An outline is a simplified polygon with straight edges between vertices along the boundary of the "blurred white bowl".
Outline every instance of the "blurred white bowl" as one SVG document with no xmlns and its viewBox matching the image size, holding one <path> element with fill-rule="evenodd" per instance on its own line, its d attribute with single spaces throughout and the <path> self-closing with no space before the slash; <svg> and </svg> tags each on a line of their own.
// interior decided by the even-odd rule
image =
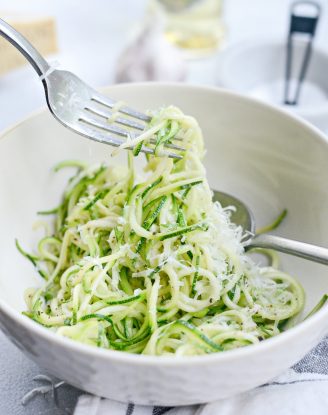
<svg viewBox="0 0 328 415">
<path fill-rule="evenodd" d="M 277 105 L 306 119 L 327 133 L 328 129 L 328 54 L 314 47 L 307 74 L 302 86 L 299 104 L 295 106 L 283 104 L 286 63 L 286 45 L 281 42 L 266 40 L 250 40 L 230 46 L 219 55 L 217 80 L 219 86 Z M 304 43 L 299 39 L 295 44 L 293 56 L 291 91 L 293 91 L 304 53 Z"/>
<path fill-rule="evenodd" d="M 121 154 L 118 160 L 110 158 L 111 148 L 84 139 L 63 128 L 46 110 L 5 131 L 0 142 L 0 252 L 0 323 L 3 330 L 28 356 L 53 374 L 71 384 L 92 393 L 120 401 L 173 406 L 207 402 L 231 396 L 264 383 L 282 372 L 296 362 L 318 342 L 328 330 L 328 305 L 324 307 L 312 317 L 280 335 L 257 345 L 205 356 L 178 358 L 137 355 L 87 346 L 59 336 L 22 315 L 21 311 L 25 309 L 23 294 L 27 287 L 40 285 L 41 281 L 34 269 L 15 249 L 14 238 L 18 238 L 24 246 L 33 249 L 38 237 L 30 230 L 38 210 L 50 208 L 57 204 L 69 173 L 62 172 L 55 174 L 50 170 L 54 164 L 63 159 L 84 159 L 91 162 L 109 160 L 114 163 L 126 162 L 126 153 Z M 141 110 L 173 103 L 198 119 L 203 131 L 208 151 L 205 162 L 211 186 L 237 195 L 252 208 L 260 226 L 269 222 L 285 207 L 290 212 L 278 232 L 288 237 L 328 246 L 328 190 L 328 141 L 320 132 L 308 124 L 265 104 L 231 93 L 212 88 L 167 84 L 130 84 L 111 87 L 106 90 L 109 96 L 124 101 Z M 315 305 L 328 288 L 327 267 L 284 255 L 283 268 L 299 278 L 305 288 L 307 298 L 305 313 Z"/>
</svg>

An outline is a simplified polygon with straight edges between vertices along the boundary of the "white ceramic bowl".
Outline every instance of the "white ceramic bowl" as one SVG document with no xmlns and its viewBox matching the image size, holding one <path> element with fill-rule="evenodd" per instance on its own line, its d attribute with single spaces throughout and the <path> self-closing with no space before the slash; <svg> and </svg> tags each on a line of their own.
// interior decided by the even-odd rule
<svg viewBox="0 0 328 415">
<path fill-rule="evenodd" d="M 279 41 L 263 39 L 245 41 L 229 46 L 225 51 L 218 55 L 217 72 L 217 81 L 220 86 L 282 107 L 306 119 L 324 131 L 328 134 L 328 79 L 326 75 L 328 66 L 328 53 L 314 46 L 306 77 L 302 85 L 298 106 L 283 105 L 286 62 L 286 43 Z M 304 42 L 296 39 L 294 43 L 290 89 L 291 97 L 294 97 L 296 81 L 298 79 L 301 63 L 304 56 Z"/>
<path fill-rule="evenodd" d="M 25 309 L 23 294 L 25 288 L 37 285 L 40 281 L 33 268 L 15 249 L 14 238 L 18 238 L 24 246 L 32 248 L 37 239 L 31 229 L 37 210 L 53 207 L 58 201 L 67 176 L 63 171 L 55 175 L 50 169 L 57 162 L 64 159 L 109 160 L 111 149 L 74 135 L 56 122 L 48 112 L 42 111 L 6 131 L 0 141 L 0 284 L 0 319 L 2 328 L 12 341 L 32 359 L 55 375 L 73 385 L 95 394 L 121 401 L 143 404 L 181 405 L 212 401 L 239 393 L 268 381 L 296 362 L 320 340 L 328 330 L 328 305 L 320 310 L 317 314 L 281 335 L 256 345 L 232 351 L 197 357 L 181 358 L 150 357 L 94 348 L 60 337 L 20 314 Z M 328 210 L 328 141 L 319 131 L 283 112 L 247 98 L 212 88 L 165 84 L 133 84 L 110 87 L 106 91 L 111 97 L 126 101 L 138 109 L 155 108 L 168 104 L 175 104 L 198 119 L 204 133 L 207 148 L 206 165 L 211 186 L 239 196 L 253 209 L 259 225 L 270 222 L 282 208 L 288 208 L 289 214 L 279 231 L 282 235 L 322 245 L 328 246 L 328 222 L 325 215 Z M 305 314 L 328 289 L 327 267 L 291 257 L 283 256 L 283 268 L 299 278 L 305 287 L 307 298 Z M 126 154 L 122 154 L 119 160 L 111 160 L 116 163 L 126 159 Z"/>
</svg>

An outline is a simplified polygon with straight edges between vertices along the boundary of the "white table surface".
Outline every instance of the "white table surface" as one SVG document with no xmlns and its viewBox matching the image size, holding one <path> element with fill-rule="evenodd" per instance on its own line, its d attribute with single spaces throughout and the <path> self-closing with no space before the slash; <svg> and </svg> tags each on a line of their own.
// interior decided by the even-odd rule
<svg viewBox="0 0 328 415">
<path fill-rule="evenodd" d="M 60 61 L 61 67 L 71 70 L 95 87 L 99 87 L 113 83 L 116 59 L 128 41 L 140 25 L 145 12 L 146 0 L 94 0 L 90 1 L 68 0 L 0 0 L 0 17 L 7 15 L 11 12 L 17 12 L 27 15 L 48 15 L 55 16 L 57 23 L 58 39 L 60 52 L 54 59 Z M 42 414 L 57 415 L 65 413 L 56 408 L 50 398 L 37 397 L 24 408 L 21 404 L 22 396 L 37 385 L 31 378 L 44 371 L 31 362 L 0 333 L 0 415 L 32 415 Z M 288 10 L 291 0 L 225 0 L 226 45 L 250 38 L 265 37 L 283 39 L 286 35 L 289 21 Z M 45 104 L 42 85 L 31 67 L 27 66 L 0 78 L 0 130 L 6 128 Z M 216 84 L 217 57 L 214 56 L 207 59 L 189 62 L 187 83 Z M 328 51 L 328 26 L 326 18 L 327 12 L 324 7 L 321 23 L 317 31 L 316 44 Z M 60 393 L 61 405 L 72 410 L 79 392 L 72 387 L 64 387 Z M 328 6 L 326 0 L 321 0 L 322 5 Z"/>
</svg>

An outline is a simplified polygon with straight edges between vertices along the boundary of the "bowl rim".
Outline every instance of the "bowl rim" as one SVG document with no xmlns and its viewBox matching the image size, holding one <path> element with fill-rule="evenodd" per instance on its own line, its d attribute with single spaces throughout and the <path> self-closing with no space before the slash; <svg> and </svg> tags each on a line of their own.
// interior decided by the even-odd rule
<svg viewBox="0 0 328 415">
<path fill-rule="evenodd" d="M 237 359 L 250 357 L 258 352 L 265 352 L 275 348 L 280 343 L 286 344 L 291 340 L 305 334 L 311 326 L 323 326 L 328 317 L 328 304 L 324 305 L 319 311 L 307 319 L 302 321 L 295 326 L 276 336 L 255 344 L 219 353 L 214 353 L 206 355 L 190 356 L 158 356 L 134 354 L 110 349 L 99 348 L 81 343 L 57 334 L 40 325 L 27 317 L 0 298 L 0 313 L 12 320 L 19 326 L 45 341 L 48 341 L 59 347 L 68 348 L 72 351 L 86 355 L 91 355 L 96 358 L 145 366 L 177 367 L 181 368 L 192 365 L 201 365 L 208 363 L 225 361 L 226 362 Z M 150 88 L 174 88 L 218 94 L 236 99 L 257 107 L 261 107 L 291 121 L 301 127 L 306 129 L 313 137 L 323 142 L 328 146 L 328 138 L 319 129 L 308 122 L 278 107 L 235 92 L 213 86 L 185 84 L 170 82 L 139 82 L 141 83 L 111 85 L 100 89 L 105 93 L 113 89 Z M 42 107 L 0 132 L 0 140 L 5 139 L 8 134 L 28 121 L 34 119 L 47 112 L 47 107 Z"/>
<path fill-rule="evenodd" d="M 233 43 L 224 49 L 218 58 L 219 63 L 218 68 L 218 75 L 216 78 L 221 87 L 230 89 L 240 94 L 246 95 L 246 91 L 245 93 L 234 87 L 233 77 L 230 76 L 229 68 L 231 64 L 231 60 L 236 58 L 236 56 L 240 55 L 240 52 L 245 53 L 255 49 L 260 50 L 264 48 L 267 50 L 279 48 L 285 50 L 286 44 L 280 39 L 272 37 L 269 37 L 265 39 L 261 39 L 250 37 L 248 39 L 240 40 Z M 327 116 L 328 112 L 328 95 L 326 102 L 316 106 L 304 108 L 300 107 L 293 108 L 295 112 L 295 114 L 306 117 L 321 116 Z M 320 46 L 314 45 L 312 53 L 324 58 L 328 63 L 328 53 Z M 280 108 L 286 109 L 290 108 L 284 104 L 272 103 L 270 105 Z M 251 97 L 262 102 L 268 102 L 259 98 Z"/>
</svg>

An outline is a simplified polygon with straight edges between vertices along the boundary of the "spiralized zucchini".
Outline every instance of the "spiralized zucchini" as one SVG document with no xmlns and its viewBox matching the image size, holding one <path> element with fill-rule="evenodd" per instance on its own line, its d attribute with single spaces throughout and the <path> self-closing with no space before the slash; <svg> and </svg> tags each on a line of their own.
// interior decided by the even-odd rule
<svg viewBox="0 0 328 415">
<path fill-rule="evenodd" d="M 155 113 L 147 131 L 133 142 L 136 150 L 128 152 L 128 166 L 119 168 L 108 165 L 88 166 L 80 162 L 64 162 L 57 166 L 57 170 L 76 165 L 77 172 L 68 183 L 60 207 L 40 214 L 55 214 L 55 223 L 52 231 L 39 242 L 36 255 L 27 254 L 17 242 L 18 249 L 33 263 L 44 280 L 42 288 L 26 290 L 27 315 L 39 323 L 61 335 L 90 345 L 129 352 L 153 355 L 196 355 L 223 351 L 255 343 L 278 334 L 286 322 L 300 311 L 304 303 L 303 289 L 293 277 L 274 268 L 257 266 L 245 253 L 242 244 L 243 230 L 230 222 L 230 208 L 223 209 L 218 202 L 213 203 L 202 160 L 204 153 L 203 138 L 197 122 L 174 107 L 168 107 Z M 160 153 L 166 143 L 177 137 L 187 150 L 181 160 L 148 155 L 143 177 L 138 177 L 133 166 L 134 157 L 150 137 L 157 138 L 156 153 Z"/>
</svg>

